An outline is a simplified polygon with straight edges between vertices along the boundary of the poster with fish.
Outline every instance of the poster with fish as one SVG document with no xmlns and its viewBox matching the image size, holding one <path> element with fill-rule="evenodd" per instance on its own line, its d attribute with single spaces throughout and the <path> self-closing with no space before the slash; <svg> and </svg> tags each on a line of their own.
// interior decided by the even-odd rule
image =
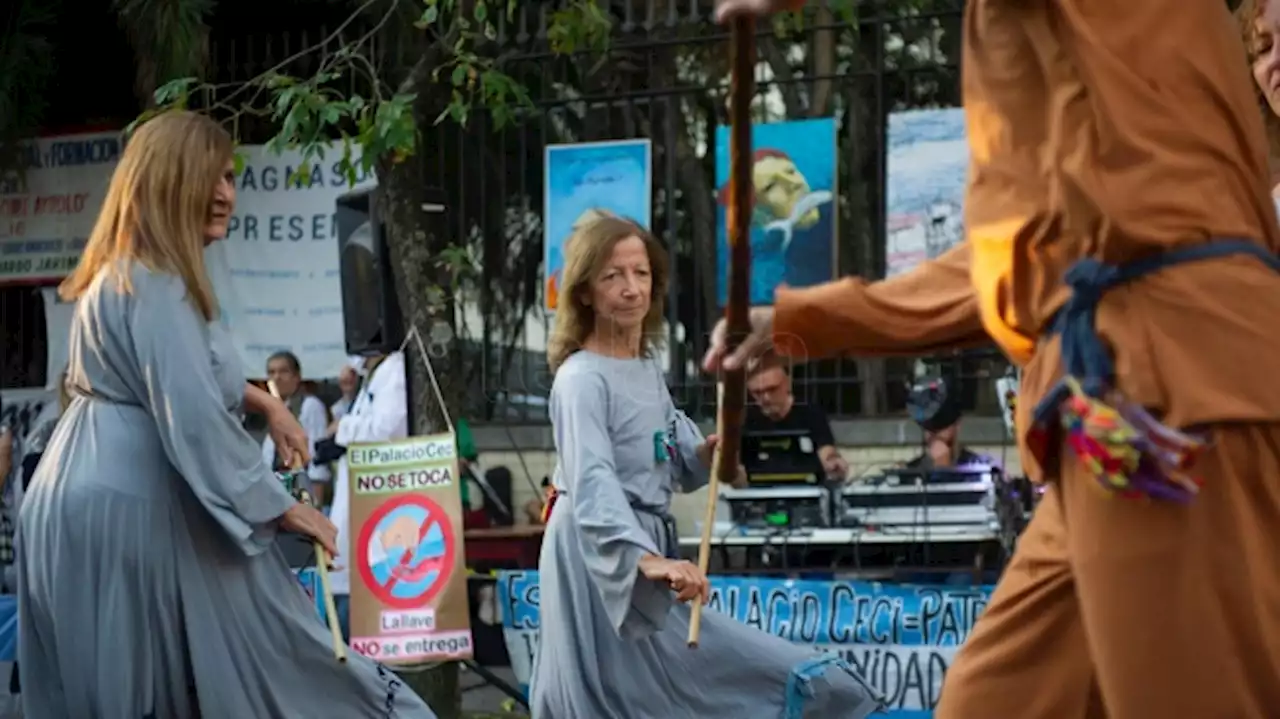
<svg viewBox="0 0 1280 719">
<path fill-rule="evenodd" d="M 835 118 L 822 118 L 752 126 L 754 210 L 750 230 L 752 258 L 751 305 L 772 305 L 774 289 L 783 284 L 799 288 L 833 280 L 837 270 L 837 128 Z M 727 221 L 730 169 L 729 153 L 730 131 L 726 125 L 716 130 L 717 242 L 717 295 L 722 308 L 727 302 L 727 274 L 728 256 Z"/>
</svg>

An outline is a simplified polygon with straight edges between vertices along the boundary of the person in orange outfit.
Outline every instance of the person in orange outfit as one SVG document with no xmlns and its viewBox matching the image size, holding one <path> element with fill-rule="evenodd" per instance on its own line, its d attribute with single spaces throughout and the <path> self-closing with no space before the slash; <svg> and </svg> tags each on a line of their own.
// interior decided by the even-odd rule
<svg viewBox="0 0 1280 719">
<path fill-rule="evenodd" d="M 1024 469 L 1048 488 L 986 610 L 947 675 L 937 718 L 1080 719 L 1264 719 L 1280 715 L 1280 556 L 1275 538 L 1280 516 L 1280 337 L 1274 326 L 1280 314 L 1280 234 L 1270 196 L 1267 144 L 1238 34 L 1223 0 L 1084 2 L 1076 0 L 968 0 L 964 20 L 963 93 L 971 152 L 965 243 L 909 273 L 876 283 L 850 278 L 811 288 L 777 290 L 774 308 L 752 310 L 753 334 L 730 356 L 719 327 L 705 362 L 708 371 L 737 367 L 769 345 L 792 357 L 911 355 L 995 342 L 1024 369 L 1017 421 Z M 768 0 L 721 0 L 719 19 L 782 9 Z"/>
</svg>

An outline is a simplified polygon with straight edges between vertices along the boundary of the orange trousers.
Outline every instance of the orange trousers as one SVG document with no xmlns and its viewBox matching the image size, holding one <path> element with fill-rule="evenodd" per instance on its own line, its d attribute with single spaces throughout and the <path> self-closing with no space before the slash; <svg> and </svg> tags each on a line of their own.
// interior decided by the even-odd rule
<svg viewBox="0 0 1280 719">
<path fill-rule="evenodd" d="M 1062 460 L 1061 480 L 1050 485 L 986 609 L 945 680 L 936 719 L 1277 719 L 1280 715 L 1280 425 L 1230 425 L 1213 428 L 1214 445 L 1197 465 L 1206 481 L 1202 495 L 1188 505 L 1121 500 L 1104 493 L 1069 452 Z"/>
</svg>

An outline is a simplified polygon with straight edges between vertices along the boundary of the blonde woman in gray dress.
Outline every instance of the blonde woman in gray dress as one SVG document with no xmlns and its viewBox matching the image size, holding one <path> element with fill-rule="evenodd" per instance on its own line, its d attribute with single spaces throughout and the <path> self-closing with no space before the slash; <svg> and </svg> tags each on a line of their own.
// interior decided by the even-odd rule
<svg viewBox="0 0 1280 719">
<path fill-rule="evenodd" d="M 388 671 L 356 655 L 344 666 L 333 658 L 329 636 L 273 540 L 282 529 L 314 537 L 333 552 L 337 530 L 317 509 L 296 502 L 275 477 L 237 415 L 242 406 L 265 414 L 281 451 L 309 454 L 306 435 L 283 404 L 245 382 L 204 267 L 204 247 L 224 235 L 235 201 L 231 139 L 213 120 L 191 113 L 167 113 L 145 123 L 126 145 L 80 263 L 59 289 L 64 299 L 77 301 L 71 328 L 69 380 L 74 396 L 53 434 L 23 503 L 16 539 L 23 716 L 27 719 L 145 719 L 329 717 L 434 717 L 428 707 Z"/>
<path fill-rule="evenodd" d="M 686 416 L 674 407 L 654 353 L 661 341 L 667 284 L 666 253 L 643 229 L 625 219 L 605 217 L 577 229 L 566 246 L 562 290 L 548 356 L 555 378 L 549 402 L 558 461 L 553 480 L 555 490 L 540 558 L 540 641 L 530 682 L 533 719 L 802 719 L 863 719 L 878 706 L 867 686 L 837 658 L 765 633 L 717 612 L 704 615 L 699 649 L 686 648 L 690 601 L 706 601 L 710 583 L 694 564 L 677 558 L 677 539 L 668 507 L 677 485 L 692 491 L 706 482 L 713 447 Z"/>
</svg>

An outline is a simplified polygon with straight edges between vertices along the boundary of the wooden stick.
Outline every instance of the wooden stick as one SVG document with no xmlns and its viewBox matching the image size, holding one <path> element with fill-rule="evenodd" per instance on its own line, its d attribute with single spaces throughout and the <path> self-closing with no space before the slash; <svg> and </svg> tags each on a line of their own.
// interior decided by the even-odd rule
<svg viewBox="0 0 1280 719">
<path fill-rule="evenodd" d="M 730 203 L 727 215 L 727 232 L 730 256 L 726 313 L 726 350 L 731 354 L 750 333 L 750 229 L 754 200 L 751 106 L 754 97 L 755 41 L 756 21 L 754 17 L 746 16 L 733 19 L 731 27 L 732 61 L 730 99 Z M 717 433 L 719 437 L 708 488 L 708 501 L 699 549 L 698 565 L 704 576 L 708 570 L 711 539 L 720 484 L 731 484 L 736 479 L 740 453 L 742 427 L 746 406 L 746 368 L 723 372 L 723 381 L 718 387 Z M 699 600 L 692 608 L 687 642 L 690 648 L 698 647 L 703 606 Z"/>
<path fill-rule="evenodd" d="M 723 444 L 717 444 L 714 454 L 708 486 L 708 499 L 703 521 L 697 566 L 702 574 L 706 576 L 709 566 L 710 543 L 718 504 L 721 468 L 724 464 Z M 699 640 L 703 605 L 700 600 L 694 604 L 691 613 L 687 642 L 690 648 L 697 648 Z M 724 383 L 717 383 L 717 406 L 722 408 L 724 400 Z M 719 412 L 717 420 L 717 434 L 721 436 L 724 430 L 724 412 Z"/>
<path fill-rule="evenodd" d="M 313 540 L 317 574 L 325 608 L 327 621 L 330 629 L 332 649 L 336 660 L 340 663 L 345 663 L 347 659 L 346 647 L 342 637 L 341 629 L 334 596 L 329 582 L 328 567 L 331 558 L 323 545 L 317 540 Z M 291 469 L 295 474 L 301 472 L 305 467 L 301 453 L 294 450 L 291 459 Z M 314 506 L 314 499 L 308 490 L 304 488 L 297 493 L 300 500 Z M 268 390 L 272 396 L 283 401 L 275 382 L 268 381 Z"/>
<path fill-rule="evenodd" d="M 329 556 L 327 551 L 319 541 L 313 541 L 313 547 L 315 552 L 317 573 L 326 612 L 326 616 L 331 635 L 331 644 L 335 659 L 340 663 L 345 663 L 347 659 L 346 646 L 342 636 L 335 598 L 331 589 L 328 571 Z M 300 492 L 303 501 L 314 504 L 314 500 L 311 494 L 305 489 Z"/>
</svg>

